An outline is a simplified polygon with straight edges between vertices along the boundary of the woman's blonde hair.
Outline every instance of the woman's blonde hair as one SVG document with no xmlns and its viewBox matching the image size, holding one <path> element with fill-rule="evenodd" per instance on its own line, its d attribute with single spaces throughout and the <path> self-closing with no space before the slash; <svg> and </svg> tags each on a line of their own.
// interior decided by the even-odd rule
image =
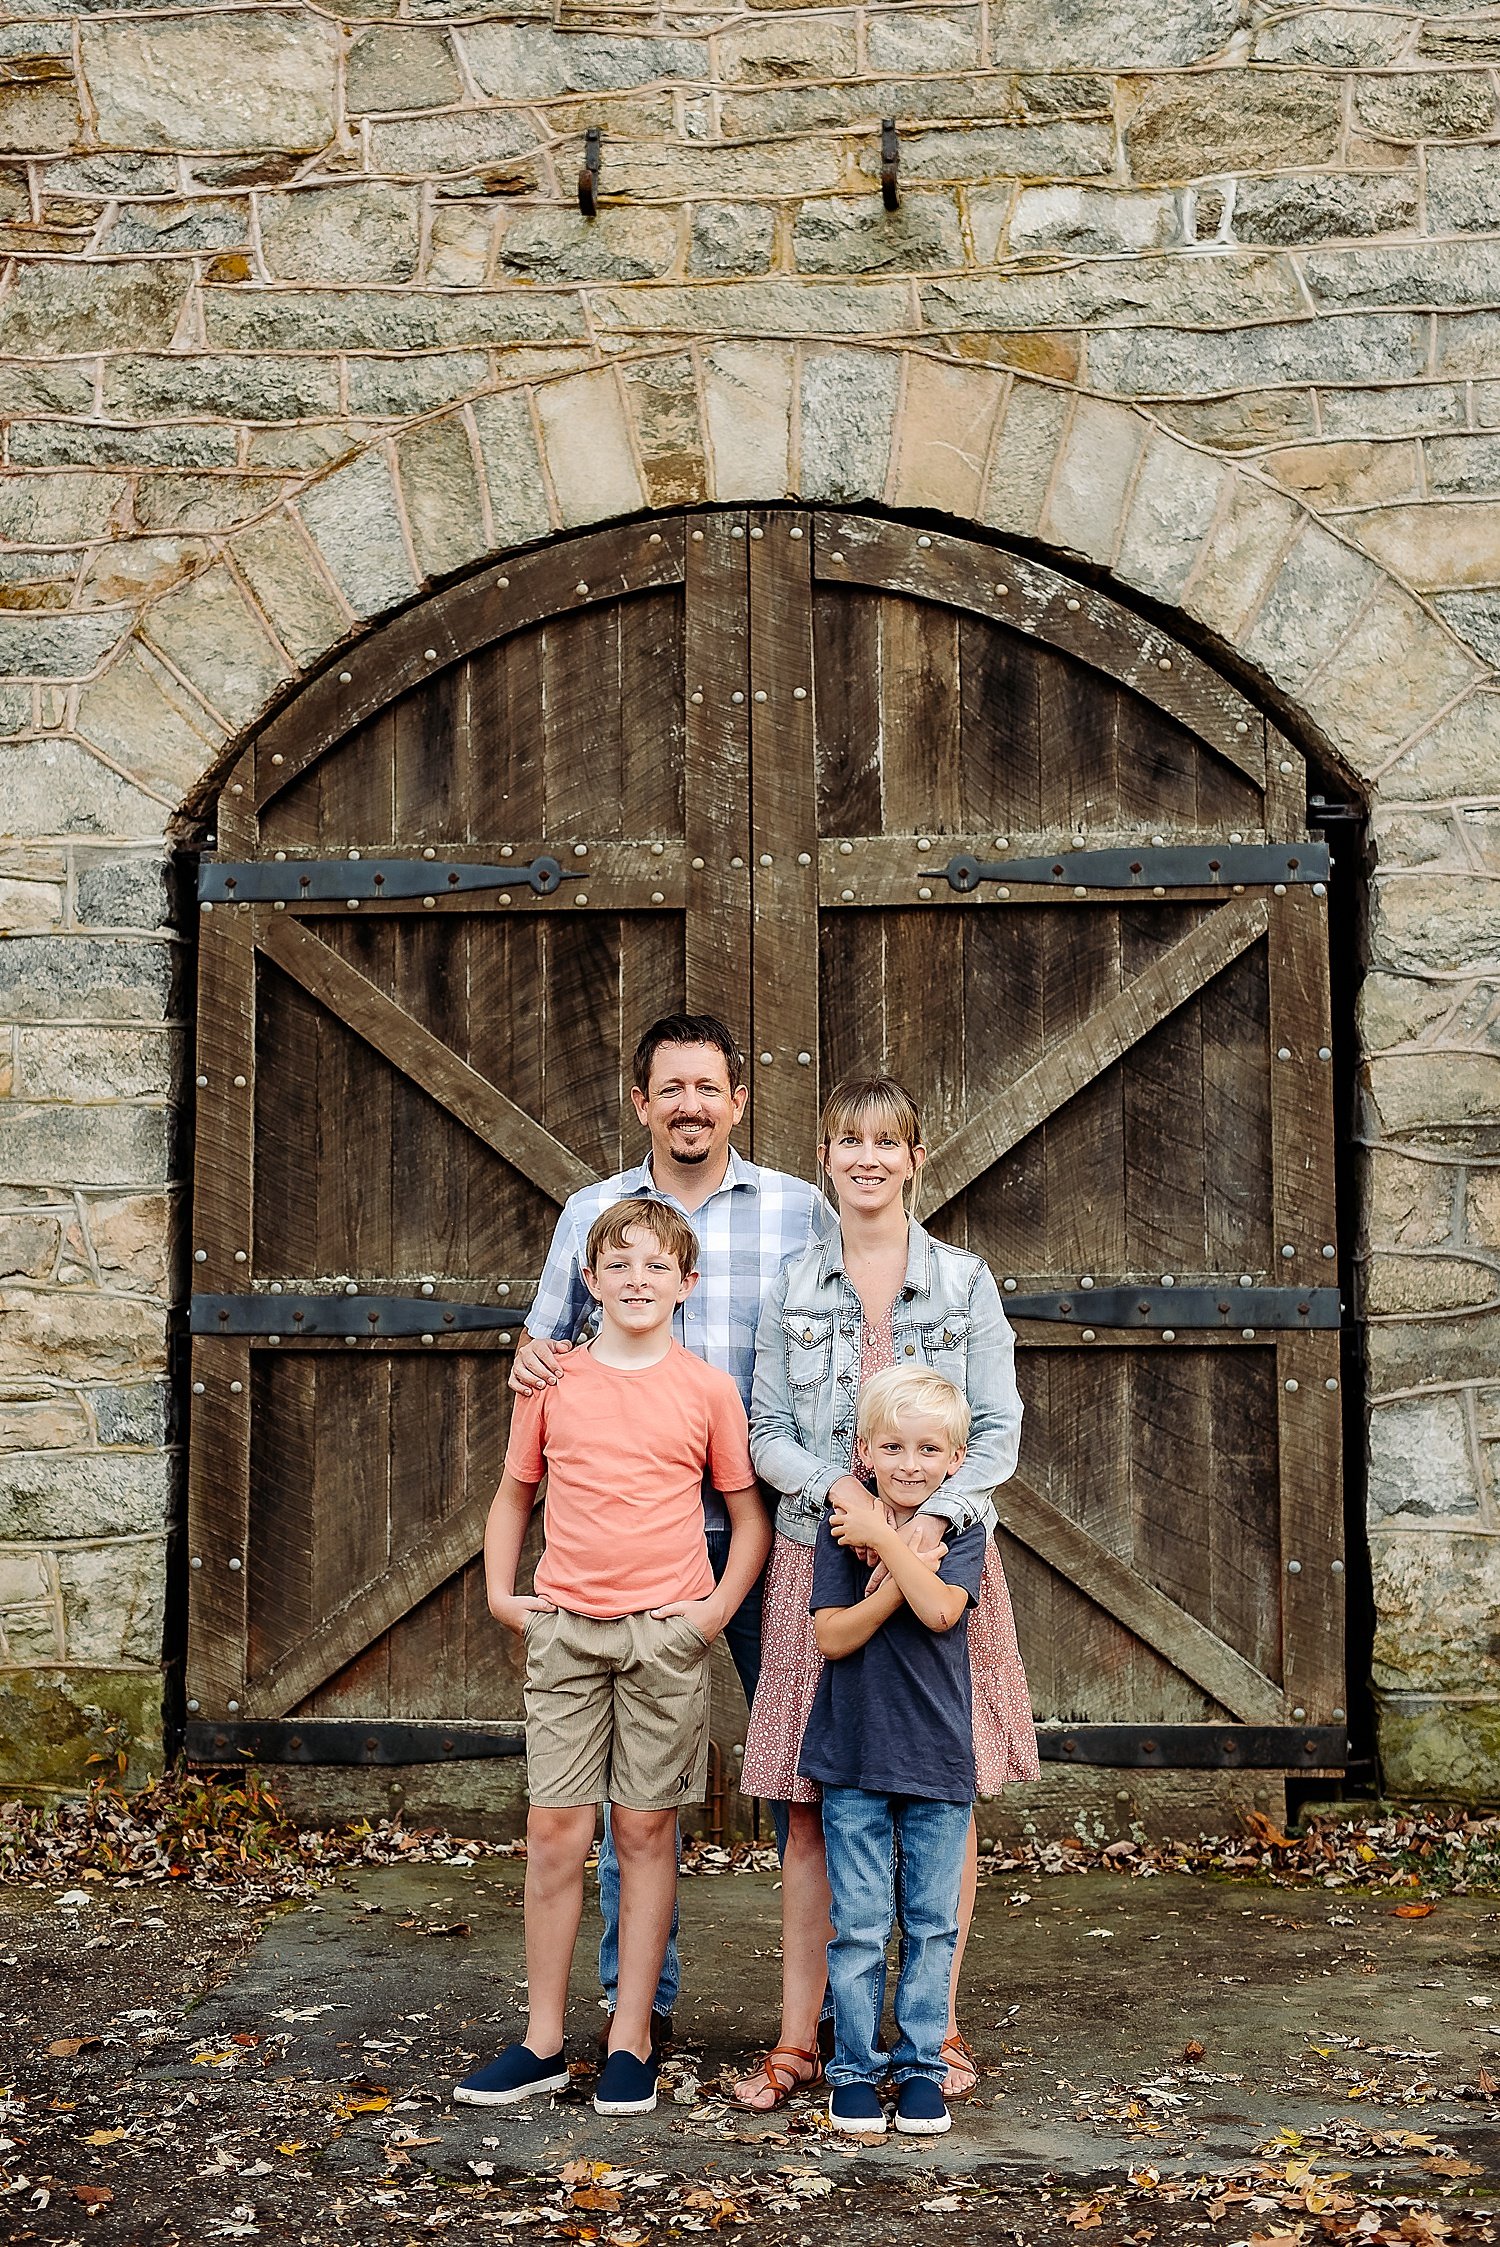
<svg viewBox="0 0 1500 2247">
<path fill-rule="evenodd" d="M 835 1136 L 860 1128 L 872 1117 L 888 1125 L 893 1135 L 911 1150 L 923 1143 L 919 1113 L 911 1094 L 891 1076 L 847 1077 L 832 1089 L 825 1103 L 819 1126 L 819 1148 L 827 1147 Z"/>
</svg>

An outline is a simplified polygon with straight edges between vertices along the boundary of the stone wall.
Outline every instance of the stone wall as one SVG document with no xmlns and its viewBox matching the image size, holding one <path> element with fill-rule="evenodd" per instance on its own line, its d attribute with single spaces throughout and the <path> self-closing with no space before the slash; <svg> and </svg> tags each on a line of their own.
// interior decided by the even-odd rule
<svg viewBox="0 0 1500 2247">
<path fill-rule="evenodd" d="M 1266 699 L 1373 807 L 1372 969 L 1361 1004 L 1372 1517 L 1383 1749 L 1396 1784 L 1500 1794 L 1500 1379 L 1500 699 L 1500 14 L 1459 1 L 1271 9 L 1243 0 L 1007 0 L 774 9 L 406 0 L 137 12 L 81 0 L 0 0 L 0 678 L 0 1403 L 0 1758 L 14 1776 L 62 1784 L 112 1712 L 153 1742 L 172 1466 L 164 1375 L 172 1247 L 171 1096 L 182 1056 L 163 846 L 260 709 L 328 651 L 435 579 L 559 527 L 712 497 L 884 502 L 988 524 L 1156 602 Z M 588 125 L 605 131 L 600 217 L 582 220 L 573 187 Z M 903 207 L 881 209 L 878 117 L 901 121 Z"/>
</svg>

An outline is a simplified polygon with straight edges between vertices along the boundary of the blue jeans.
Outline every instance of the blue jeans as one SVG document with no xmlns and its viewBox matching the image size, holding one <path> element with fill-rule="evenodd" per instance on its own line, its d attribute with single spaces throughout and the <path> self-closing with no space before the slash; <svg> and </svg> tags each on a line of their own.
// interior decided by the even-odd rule
<svg viewBox="0 0 1500 2247">
<path fill-rule="evenodd" d="M 831 2084 L 877 2084 L 889 2069 L 898 2083 L 920 2076 L 941 2083 L 947 2070 L 940 2051 L 947 2024 L 961 1879 L 973 1806 L 824 1786 L 822 1812 L 835 1935 L 828 1952 L 835 2025 L 835 2057 L 827 2072 Z M 901 1932 L 899 1976 L 894 2007 L 899 2040 L 889 2055 L 876 2050 L 889 1937 L 898 1920 Z"/>
<path fill-rule="evenodd" d="M 599 1951 L 599 1979 L 612 2011 L 618 1982 L 619 1870 L 610 1828 L 609 1807 L 605 1806 L 603 1835 L 598 1854 L 598 1881 L 603 1930 Z M 744 1689 L 747 1705 L 752 1702 L 761 1667 L 761 1627 L 762 1583 L 758 1582 L 724 1629 L 724 1641 Z M 653 2009 L 663 2015 L 672 2013 L 681 1985 L 676 1904 Z M 728 1526 L 706 1530 L 709 1560 L 716 1583 L 721 1579 L 729 1555 L 730 1533 Z M 772 1807 L 778 1850 L 784 1852 L 787 1823 L 786 1805 L 776 1804 Z"/>
</svg>

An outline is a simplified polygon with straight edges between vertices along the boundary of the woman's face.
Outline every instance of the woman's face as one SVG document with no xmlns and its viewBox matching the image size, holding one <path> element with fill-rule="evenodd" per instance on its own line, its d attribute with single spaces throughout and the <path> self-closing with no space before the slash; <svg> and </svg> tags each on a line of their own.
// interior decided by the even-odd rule
<svg viewBox="0 0 1500 2247">
<path fill-rule="evenodd" d="M 841 1208 L 874 1215 L 901 1201 L 904 1189 L 925 1160 L 925 1149 L 909 1146 L 884 1119 L 874 1114 L 836 1135 L 820 1149 L 820 1157 Z"/>
</svg>

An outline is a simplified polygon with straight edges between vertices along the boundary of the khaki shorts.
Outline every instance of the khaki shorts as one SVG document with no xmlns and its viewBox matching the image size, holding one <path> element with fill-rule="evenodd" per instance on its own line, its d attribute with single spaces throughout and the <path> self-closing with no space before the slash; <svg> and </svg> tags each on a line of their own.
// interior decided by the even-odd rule
<svg viewBox="0 0 1500 2247">
<path fill-rule="evenodd" d="M 607 1620 L 539 1610 L 525 1628 L 527 1771 L 529 1800 L 538 1807 L 577 1807 L 605 1800 L 639 1810 L 663 1810 L 703 1801 L 706 1792 L 709 1736 L 710 1671 L 708 1642 L 682 1617 L 655 1620 L 646 1612 Z"/>
</svg>

